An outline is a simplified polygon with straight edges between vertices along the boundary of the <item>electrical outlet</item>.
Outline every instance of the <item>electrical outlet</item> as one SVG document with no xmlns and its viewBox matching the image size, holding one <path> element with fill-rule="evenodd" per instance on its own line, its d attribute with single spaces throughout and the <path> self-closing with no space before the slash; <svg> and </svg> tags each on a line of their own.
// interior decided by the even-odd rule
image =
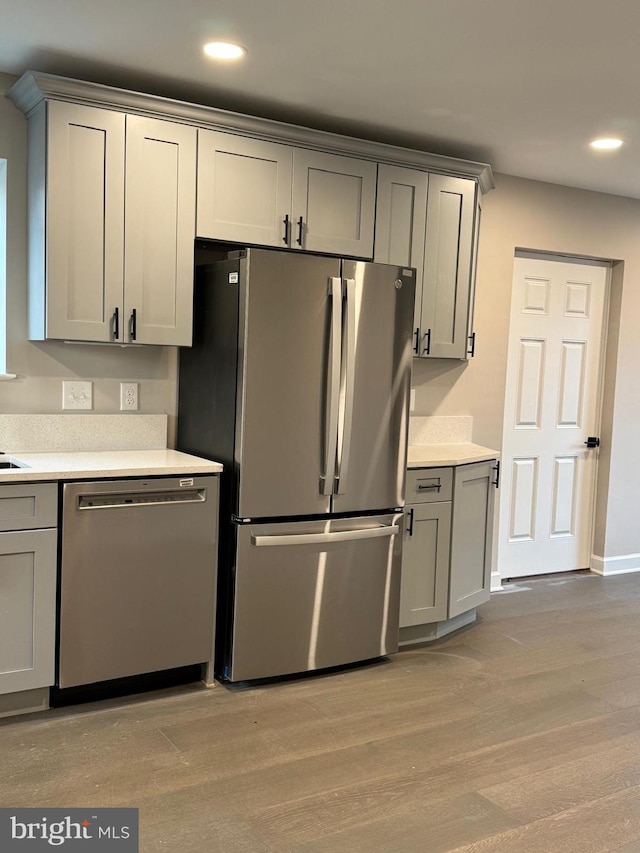
<svg viewBox="0 0 640 853">
<path fill-rule="evenodd" d="M 62 386 L 62 409 L 92 409 L 92 381 L 63 381 Z"/>
<path fill-rule="evenodd" d="M 120 385 L 120 409 L 123 411 L 131 411 L 138 410 L 138 382 L 127 383 L 123 382 Z"/>
</svg>

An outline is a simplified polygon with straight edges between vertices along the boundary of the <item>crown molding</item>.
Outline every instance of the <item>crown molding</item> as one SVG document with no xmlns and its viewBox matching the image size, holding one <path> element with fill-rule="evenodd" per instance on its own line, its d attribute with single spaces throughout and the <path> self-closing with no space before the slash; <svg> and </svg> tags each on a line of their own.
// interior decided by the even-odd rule
<svg viewBox="0 0 640 853">
<path fill-rule="evenodd" d="M 54 99 L 171 120 L 203 128 L 236 133 L 266 140 L 368 159 L 391 165 L 400 165 L 441 173 L 476 179 L 482 192 L 486 193 L 495 186 L 490 165 L 350 136 L 346 136 L 296 125 L 166 98 L 29 70 L 9 89 L 8 96 L 27 117 L 44 101 Z"/>
</svg>

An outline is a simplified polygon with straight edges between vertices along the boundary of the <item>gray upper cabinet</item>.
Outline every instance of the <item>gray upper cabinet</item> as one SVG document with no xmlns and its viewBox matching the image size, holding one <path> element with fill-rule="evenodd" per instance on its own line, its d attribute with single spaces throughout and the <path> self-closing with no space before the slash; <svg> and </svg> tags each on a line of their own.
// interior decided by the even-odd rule
<svg viewBox="0 0 640 853">
<path fill-rule="evenodd" d="M 477 185 L 474 180 L 433 174 L 414 169 L 379 165 L 374 261 L 414 266 L 417 272 L 414 349 L 415 356 L 463 359 L 468 357 L 472 320 L 471 297 L 475 255 Z"/>
<path fill-rule="evenodd" d="M 199 130 L 197 237 L 369 258 L 373 256 L 373 237 L 376 183 L 376 164 L 369 161 L 269 142 L 217 131 Z"/>
<path fill-rule="evenodd" d="M 468 334 L 473 252 L 476 183 L 467 179 L 430 174 L 428 195 L 421 319 L 421 337 L 419 354 L 434 357 L 464 359 L 468 356 Z"/>
<path fill-rule="evenodd" d="M 426 172 L 396 166 L 380 165 L 378 171 L 374 261 L 412 267 L 416 269 L 416 295 L 414 319 L 414 328 L 418 329 L 421 323 L 422 288 L 428 182 L 429 177 Z"/>
<path fill-rule="evenodd" d="M 195 128 L 167 121 L 138 116 L 127 116 L 125 204 L 124 327 L 121 331 L 125 339 L 144 344 L 190 345 L 192 341 L 192 319 L 196 194 L 196 158 L 197 132 Z"/>
<path fill-rule="evenodd" d="M 293 149 L 289 146 L 222 132 L 201 129 L 198 133 L 198 154 L 197 237 L 279 247 L 288 247 L 291 231 L 291 197 L 293 173 Z"/>
<path fill-rule="evenodd" d="M 107 342 L 113 339 L 114 309 L 122 311 L 123 285 L 125 154 L 125 115 L 97 108 L 52 101 L 31 118 L 29 123 L 30 313 L 30 337 L 34 339 L 50 338 Z"/>
<path fill-rule="evenodd" d="M 82 341 L 190 344 L 195 210 L 196 129 L 184 125 L 88 106 L 51 100 L 29 116 L 29 146 L 30 338 Z"/>
<path fill-rule="evenodd" d="M 294 154 L 294 176 L 292 202 L 293 225 L 292 246 L 311 251 L 367 258 L 373 258 L 373 246 L 377 167 L 376 163 L 313 150 L 295 149 Z"/>
<path fill-rule="evenodd" d="M 494 186 L 490 166 L 428 153 L 47 74 L 26 71 L 7 94 L 29 119 L 29 334 L 32 339 L 185 345 L 191 343 L 194 238 L 361 258 L 416 268 L 415 352 L 418 356 L 463 359 L 468 357 L 479 197 Z"/>
</svg>

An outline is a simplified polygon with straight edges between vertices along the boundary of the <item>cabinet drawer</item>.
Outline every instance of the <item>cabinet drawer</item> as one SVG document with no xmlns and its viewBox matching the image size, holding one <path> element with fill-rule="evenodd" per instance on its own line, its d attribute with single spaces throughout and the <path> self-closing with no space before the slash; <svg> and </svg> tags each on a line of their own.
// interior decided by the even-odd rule
<svg viewBox="0 0 640 853">
<path fill-rule="evenodd" d="M 36 484 L 0 485 L 0 531 L 16 531 L 37 528 L 57 527 L 57 484 L 48 484 Z"/>
<path fill-rule="evenodd" d="M 450 501 L 452 496 L 453 468 L 435 468 L 413 469 L 408 470 L 406 484 L 406 504 L 445 501 Z"/>
</svg>

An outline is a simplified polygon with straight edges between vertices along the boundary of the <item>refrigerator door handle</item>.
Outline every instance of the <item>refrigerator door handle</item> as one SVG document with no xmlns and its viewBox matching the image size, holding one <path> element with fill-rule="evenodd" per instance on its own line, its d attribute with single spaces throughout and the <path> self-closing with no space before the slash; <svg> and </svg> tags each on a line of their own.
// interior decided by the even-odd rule
<svg viewBox="0 0 640 853">
<path fill-rule="evenodd" d="M 329 282 L 329 295 L 331 299 L 331 316 L 326 398 L 324 447 L 325 451 L 324 469 L 320 479 L 320 492 L 324 495 L 333 495 L 336 472 L 336 464 L 340 402 L 341 366 L 342 326 L 342 280 L 338 277 L 330 277 Z"/>
<path fill-rule="evenodd" d="M 356 329 L 356 283 L 354 279 L 344 279 L 345 309 L 345 320 L 343 332 L 343 351 L 341 377 L 340 402 L 341 415 L 338 430 L 338 443 L 339 449 L 335 494 L 343 494 L 346 490 L 346 485 L 348 473 L 353 415 L 355 371 Z"/>
<path fill-rule="evenodd" d="M 396 523 L 389 525 L 380 525 L 379 527 L 323 533 L 268 535 L 251 535 L 251 543 L 257 547 L 274 546 L 293 546 L 309 544 L 326 544 L 363 539 L 369 539 L 394 536 L 399 533 L 399 527 Z"/>
</svg>

